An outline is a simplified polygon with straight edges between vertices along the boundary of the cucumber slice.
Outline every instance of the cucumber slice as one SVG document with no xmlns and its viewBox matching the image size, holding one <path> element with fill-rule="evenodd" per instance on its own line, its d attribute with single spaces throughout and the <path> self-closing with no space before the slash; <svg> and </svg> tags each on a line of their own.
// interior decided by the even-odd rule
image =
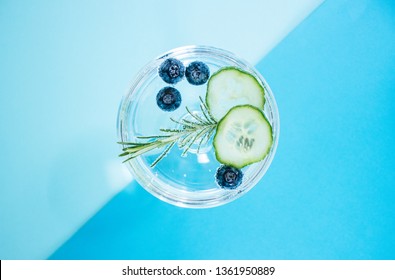
<svg viewBox="0 0 395 280">
<path fill-rule="evenodd" d="M 239 105 L 251 105 L 263 110 L 265 101 L 264 92 L 264 88 L 253 75 L 235 67 L 224 67 L 212 75 L 208 81 L 206 98 L 206 102 L 211 114 L 216 120 L 220 120 L 232 107 Z"/>
<path fill-rule="evenodd" d="M 233 108 L 224 116 L 218 124 L 213 143 L 217 160 L 221 163 L 232 166 L 237 168 L 241 168 L 253 163 L 263 160 L 270 150 L 273 141 L 272 132 L 272 128 L 262 111 L 255 107 L 250 105 L 241 105 Z"/>
</svg>

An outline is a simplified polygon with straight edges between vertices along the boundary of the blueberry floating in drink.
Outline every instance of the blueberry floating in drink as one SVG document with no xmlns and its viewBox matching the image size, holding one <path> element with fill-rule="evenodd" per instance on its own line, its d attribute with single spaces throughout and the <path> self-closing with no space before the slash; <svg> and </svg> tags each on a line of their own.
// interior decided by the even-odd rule
<svg viewBox="0 0 395 280">
<path fill-rule="evenodd" d="M 209 68 L 205 63 L 198 61 L 194 61 L 187 66 L 185 73 L 186 78 L 189 83 L 193 85 L 202 85 L 206 83 L 209 78 L 210 74 L 210 72 Z"/>
<path fill-rule="evenodd" d="M 175 84 L 183 79 L 185 72 L 185 68 L 182 62 L 176 59 L 172 58 L 168 58 L 159 66 L 158 73 L 162 80 L 170 84 Z"/>
<path fill-rule="evenodd" d="M 156 101 L 159 108 L 160 108 L 164 111 L 170 112 L 175 110 L 180 106 L 181 102 L 182 101 L 180 92 L 176 89 L 172 87 L 163 87 L 158 93 L 156 97 Z"/>
<path fill-rule="evenodd" d="M 215 177 L 216 179 L 217 184 L 221 187 L 225 189 L 234 189 L 238 187 L 242 182 L 243 174 L 241 170 L 233 167 L 225 165 L 221 165 L 217 170 Z"/>
</svg>

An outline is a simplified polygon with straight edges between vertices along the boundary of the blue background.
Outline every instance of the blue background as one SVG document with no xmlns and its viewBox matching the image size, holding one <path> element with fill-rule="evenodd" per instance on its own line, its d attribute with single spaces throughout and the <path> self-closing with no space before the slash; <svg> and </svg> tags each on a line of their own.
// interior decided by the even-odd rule
<svg viewBox="0 0 395 280">
<path fill-rule="evenodd" d="M 336 0 L 325 2 L 272 51 L 256 65 L 270 85 L 278 102 L 281 122 L 280 142 L 275 159 L 262 181 L 245 196 L 229 204 L 217 208 L 198 210 L 178 208 L 160 201 L 150 195 L 134 182 L 118 194 L 51 255 L 50 259 L 395 259 L 395 36 L 395 4 L 391 1 L 347 1 Z M 110 43 L 92 51 L 109 51 L 110 55 L 101 61 L 84 60 L 83 63 L 96 63 L 106 65 L 105 70 L 95 72 L 97 84 L 86 85 L 82 73 L 87 65 L 78 63 L 76 53 L 84 52 L 84 45 L 77 44 L 68 53 L 75 64 L 70 68 L 58 69 L 56 63 L 57 52 L 48 54 L 54 59 L 47 67 L 46 88 L 56 91 L 59 84 L 50 81 L 61 80 L 74 100 L 93 97 L 88 95 L 74 95 L 85 85 L 87 91 L 114 91 L 104 80 L 114 74 L 109 68 L 119 66 L 110 53 L 115 52 Z M 1 113 L 2 134 L 6 132 L 6 127 L 15 118 L 34 118 L 39 135 L 41 122 L 45 122 L 48 114 L 55 115 L 65 128 L 76 125 L 66 117 L 74 111 L 103 110 L 103 117 L 111 104 L 102 104 L 95 108 L 80 108 L 77 103 L 67 108 L 51 108 L 44 114 L 33 108 L 21 114 L 11 114 L 10 110 Z M 11 156 L 13 148 L 34 145 L 46 150 L 60 148 L 49 137 L 44 146 L 36 134 L 31 135 L 28 145 L 24 140 L 22 127 L 18 128 L 17 138 L 2 143 L 2 152 L 10 165 L 22 164 Z M 76 161 L 81 165 L 94 149 L 85 142 L 102 135 L 98 127 L 98 133 L 79 139 L 81 146 L 65 147 L 65 155 L 70 148 L 79 157 L 65 156 L 66 162 L 59 162 L 57 168 L 67 170 Z M 18 64 L 10 68 L 0 67 L 3 80 L 15 78 L 26 79 L 35 94 L 35 102 L 57 97 L 40 94 L 43 84 L 24 76 L 35 71 L 21 73 Z M 68 76 L 75 71 L 75 66 L 81 76 L 80 84 L 67 84 Z M 67 186 L 68 175 L 59 172 L 52 182 Z M 26 59 L 40 64 L 40 56 L 26 53 Z M 1 103 L 5 102 L 9 88 L 2 88 Z M 27 148 L 26 158 L 42 155 Z M 16 110 L 18 103 L 32 101 L 12 99 Z M 102 144 L 112 141 L 111 137 L 97 140 Z M 20 180 L 28 180 L 29 174 L 18 174 Z M 90 176 L 101 171 L 92 169 Z M 86 49 L 88 59 L 92 48 Z M 103 118 L 99 122 L 113 121 Z"/>
</svg>

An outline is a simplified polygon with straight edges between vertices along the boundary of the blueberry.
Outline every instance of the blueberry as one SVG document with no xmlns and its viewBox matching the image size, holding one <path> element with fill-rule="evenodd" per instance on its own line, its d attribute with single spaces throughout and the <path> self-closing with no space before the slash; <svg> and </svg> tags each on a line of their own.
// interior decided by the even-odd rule
<svg viewBox="0 0 395 280">
<path fill-rule="evenodd" d="M 198 61 L 194 61 L 187 66 L 186 70 L 185 75 L 189 83 L 193 85 L 201 85 L 207 82 L 208 79 L 210 75 L 210 72 L 208 67 L 205 63 Z"/>
<path fill-rule="evenodd" d="M 159 75 L 165 82 L 170 84 L 174 84 L 180 81 L 184 77 L 185 69 L 185 68 L 181 61 L 178 60 L 173 58 L 169 58 L 164 61 L 159 67 L 158 71 Z"/>
<path fill-rule="evenodd" d="M 230 166 L 225 165 L 221 165 L 217 170 L 216 175 L 216 180 L 219 186 L 225 189 L 234 189 L 238 187 L 242 182 L 243 174 L 241 170 Z"/>
<path fill-rule="evenodd" d="M 181 103 L 181 96 L 180 92 L 176 89 L 172 87 L 163 87 L 158 93 L 156 97 L 156 101 L 158 106 L 163 110 L 168 112 L 176 110 L 180 105 Z"/>
</svg>

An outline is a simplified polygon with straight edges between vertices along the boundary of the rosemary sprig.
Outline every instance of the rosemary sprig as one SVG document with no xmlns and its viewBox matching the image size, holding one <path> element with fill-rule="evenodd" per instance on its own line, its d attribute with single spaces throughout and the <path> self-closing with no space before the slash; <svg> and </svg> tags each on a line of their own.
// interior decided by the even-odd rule
<svg viewBox="0 0 395 280">
<path fill-rule="evenodd" d="M 217 123 L 210 113 L 208 108 L 201 97 L 199 97 L 201 102 L 200 107 L 202 115 L 201 116 L 194 114 L 187 106 L 186 108 L 189 118 L 184 118 L 178 121 L 171 118 L 169 119 L 180 127 L 175 129 L 168 128 L 159 130 L 164 133 L 163 135 L 145 136 L 136 137 L 140 139 L 146 142 L 117 142 L 120 144 L 124 145 L 123 152 L 118 156 L 123 157 L 128 156 L 123 162 L 126 162 L 143 154 L 154 149 L 163 148 L 165 147 L 164 151 L 159 155 L 151 165 L 152 168 L 166 156 L 177 142 L 180 149 L 183 149 L 182 155 L 186 155 L 186 154 L 195 142 L 198 146 L 197 150 L 198 154 L 202 145 L 207 143 L 216 129 Z"/>
</svg>

